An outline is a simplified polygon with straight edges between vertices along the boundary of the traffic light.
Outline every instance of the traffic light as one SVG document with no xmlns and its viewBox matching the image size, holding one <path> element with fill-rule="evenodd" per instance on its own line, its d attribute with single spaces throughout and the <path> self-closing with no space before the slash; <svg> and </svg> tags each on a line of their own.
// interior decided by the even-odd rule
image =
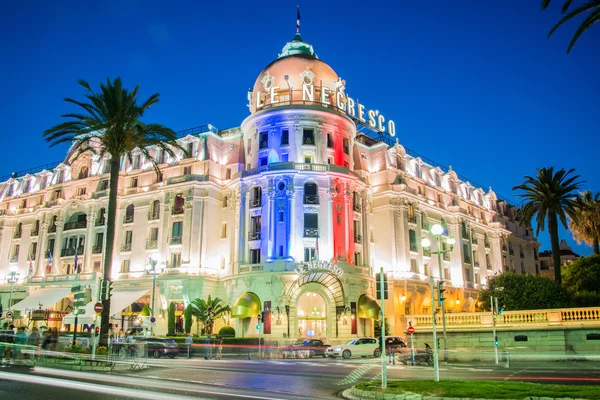
<svg viewBox="0 0 600 400">
<path fill-rule="evenodd" d="M 437 288 L 438 301 L 438 305 L 441 307 L 445 298 L 443 296 L 446 289 L 443 288 L 443 286 L 445 282 L 444 280 L 440 280 L 438 283 Z"/>
<path fill-rule="evenodd" d="M 503 305 L 498 311 L 497 314 L 499 315 L 503 313 L 505 309 Z"/>
<path fill-rule="evenodd" d="M 111 292 L 113 288 L 112 289 L 111 281 L 103 280 L 101 286 L 102 298 L 105 300 L 109 300 L 111 296 Z"/>
<path fill-rule="evenodd" d="M 265 311 L 262 311 L 261 314 L 260 319 L 264 324 L 265 320 Z"/>
<path fill-rule="evenodd" d="M 498 336 L 495 336 L 494 342 L 495 346 L 498 346 L 499 345 L 499 341 Z"/>
<path fill-rule="evenodd" d="M 388 298 L 388 285 L 387 274 L 383 272 L 383 289 L 382 291 L 381 284 L 381 273 L 376 273 L 376 293 L 377 299 L 382 299 L 387 300 Z M 383 298 L 382 296 L 383 293 Z"/>
</svg>

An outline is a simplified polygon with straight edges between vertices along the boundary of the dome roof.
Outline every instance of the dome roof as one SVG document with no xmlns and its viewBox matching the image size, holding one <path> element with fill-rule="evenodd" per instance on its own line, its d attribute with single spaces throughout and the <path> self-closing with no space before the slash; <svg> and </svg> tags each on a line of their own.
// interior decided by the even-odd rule
<svg viewBox="0 0 600 400">
<path fill-rule="evenodd" d="M 289 105 L 289 94 L 291 89 L 293 102 L 302 99 L 302 87 L 303 83 L 315 85 L 315 93 L 320 91 L 319 87 L 324 86 L 334 90 L 339 79 L 335 71 L 327 64 L 319 59 L 310 44 L 303 42 L 299 34 L 296 34 L 293 40 L 285 45 L 278 59 L 266 66 L 256 79 L 252 91 L 251 112 L 255 112 L 257 108 L 257 95 L 259 91 L 264 101 L 265 108 L 271 107 L 270 91 L 273 86 L 278 95 L 279 105 Z"/>
</svg>

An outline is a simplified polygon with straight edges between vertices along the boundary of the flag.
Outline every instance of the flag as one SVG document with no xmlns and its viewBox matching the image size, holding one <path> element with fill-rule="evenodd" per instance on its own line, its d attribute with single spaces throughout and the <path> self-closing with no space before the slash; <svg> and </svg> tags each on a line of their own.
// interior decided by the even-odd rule
<svg viewBox="0 0 600 400">
<path fill-rule="evenodd" d="M 50 274 L 52 269 L 53 259 L 52 253 L 49 249 L 47 252 L 48 263 L 46 267 L 46 273 L 49 274 Z"/>
<path fill-rule="evenodd" d="M 299 6 L 297 6 L 297 33 L 299 33 L 300 27 L 300 17 Z"/>
<path fill-rule="evenodd" d="M 317 234 L 315 248 L 315 253 L 316 259 L 318 262 L 319 258 L 319 234 Z"/>
<path fill-rule="evenodd" d="M 28 256 L 29 260 L 29 269 L 28 273 L 29 275 L 33 275 L 33 262 L 30 256 L 29 258 Z"/>
</svg>

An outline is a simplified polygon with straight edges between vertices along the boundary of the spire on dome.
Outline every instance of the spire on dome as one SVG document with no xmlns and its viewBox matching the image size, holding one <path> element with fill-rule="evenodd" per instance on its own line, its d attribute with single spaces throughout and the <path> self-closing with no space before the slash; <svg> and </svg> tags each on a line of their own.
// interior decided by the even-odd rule
<svg viewBox="0 0 600 400">
<path fill-rule="evenodd" d="M 303 55 L 313 57 L 318 59 L 318 57 L 314 51 L 313 47 L 309 43 L 304 42 L 300 34 L 300 16 L 299 5 L 297 8 L 297 14 L 296 33 L 291 42 L 288 42 L 283 48 L 281 53 L 278 58 L 282 58 L 287 56 L 296 55 Z"/>
</svg>

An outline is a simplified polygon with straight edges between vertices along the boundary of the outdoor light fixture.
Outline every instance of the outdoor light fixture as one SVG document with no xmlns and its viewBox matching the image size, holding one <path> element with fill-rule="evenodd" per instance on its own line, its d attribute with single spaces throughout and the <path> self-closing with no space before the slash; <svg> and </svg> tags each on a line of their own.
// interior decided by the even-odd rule
<svg viewBox="0 0 600 400">
<path fill-rule="evenodd" d="M 165 263 L 154 259 L 152 257 L 148 257 L 148 263 L 146 266 L 146 272 L 153 275 L 152 294 L 150 312 L 151 310 L 151 334 L 153 334 L 153 328 L 154 312 L 155 298 L 156 278 L 157 274 L 162 272 L 165 266 Z"/>
<path fill-rule="evenodd" d="M 400 298 L 400 299 L 402 302 L 406 301 L 407 297 L 405 293 L 406 292 L 403 292 Z"/>
<path fill-rule="evenodd" d="M 9 310 L 13 309 L 12 308 L 12 301 L 14 284 L 17 283 L 20 275 L 18 272 L 18 266 L 16 265 L 11 265 L 9 269 L 8 279 L 8 283 L 12 284 L 11 285 L 11 288 L 9 300 Z"/>
<path fill-rule="evenodd" d="M 436 236 L 441 235 L 444 231 L 443 227 L 439 224 L 434 224 L 431 228 L 431 233 Z"/>
<path fill-rule="evenodd" d="M 456 305 L 460 305 L 461 301 L 460 299 L 456 299 L 455 301 Z"/>
<path fill-rule="evenodd" d="M 422 247 L 427 248 L 429 248 L 431 246 L 431 242 L 429 238 L 426 237 L 422 239 L 421 243 Z"/>
</svg>

